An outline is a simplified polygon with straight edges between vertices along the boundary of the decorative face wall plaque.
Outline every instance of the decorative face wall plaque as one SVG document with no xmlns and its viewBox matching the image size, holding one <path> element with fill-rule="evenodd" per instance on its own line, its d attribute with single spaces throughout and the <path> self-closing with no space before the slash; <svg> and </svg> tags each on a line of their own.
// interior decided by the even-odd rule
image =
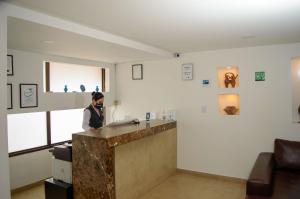
<svg viewBox="0 0 300 199">
<path fill-rule="evenodd" d="M 239 78 L 240 80 L 239 71 L 239 67 L 235 66 L 227 66 L 225 67 L 221 67 L 217 68 L 217 72 L 218 84 L 219 88 L 238 88 L 240 84 Z"/>
<path fill-rule="evenodd" d="M 238 75 L 239 74 L 235 75 L 231 72 L 227 72 L 226 74 L 225 72 L 225 76 L 224 74 L 225 78 L 224 83 L 226 88 L 228 88 L 229 84 L 230 86 L 231 84 L 232 88 L 235 88 L 236 82 L 236 80 L 238 76 Z"/>
</svg>

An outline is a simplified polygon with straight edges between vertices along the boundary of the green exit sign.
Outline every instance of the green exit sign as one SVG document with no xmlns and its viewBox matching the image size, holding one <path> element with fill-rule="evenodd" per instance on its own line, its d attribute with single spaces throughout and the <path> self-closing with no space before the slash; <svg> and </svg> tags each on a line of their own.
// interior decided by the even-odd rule
<svg viewBox="0 0 300 199">
<path fill-rule="evenodd" d="M 255 81 L 265 81 L 265 72 L 263 71 L 259 71 L 261 72 L 255 72 Z"/>
</svg>

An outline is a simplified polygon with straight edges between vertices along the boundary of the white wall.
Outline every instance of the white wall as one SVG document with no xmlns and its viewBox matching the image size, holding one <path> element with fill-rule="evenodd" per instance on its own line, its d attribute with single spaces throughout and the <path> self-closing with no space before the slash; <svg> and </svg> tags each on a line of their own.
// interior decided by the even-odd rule
<svg viewBox="0 0 300 199">
<path fill-rule="evenodd" d="M 150 111 L 159 112 L 165 109 L 176 109 L 178 124 L 178 168 L 240 178 L 247 178 L 250 171 L 259 152 L 273 150 L 274 138 L 282 138 L 294 140 L 300 140 L 300 125 L 292 122 L 291 63 L 292 58 L 300 55 L 300 44 L 268 46 L 222 50 L 184 54 L 182 58 L 157 61 L 144 62 L 144 80 L 140 81 L 131 80 L 131 63 L 117 65 L 116 75 L 118 92 L 116 97 L 120 100 L 119 117 L 130 115 L 134 117 L 144 118 L 145 112 Z M 240 74 L 240 88 L 226 90 L 217 88 L 217 68 L 223 66 L 233 66 L 239 66 Z M 240 94 L 240 104 L 241 108 L 239 116 L 224 116 L 219 113 L 218 106 L 218 93 L 235 92 Z M 194 63 L 194 81 L 181 81 L 181 67 L 182 63 Z M 254 82 L 254 71 L 266 71 L 266 82 Z M 202 86 L 202 79 L 210 79 L 212 84 L 207 88 Z M 200 112 L 203 106 L 208 108 L 206 113 Z"/>
<path fill-rule="evenodd" d="M 47 150 L 43 150 L 36 152 L 27 154 L 13 157 L 10 158 L 10 171 L 11 189 L 13 189 L 25 186 L 43 180 L 52 176 L 52 159 L 51 153 Z"/>
<path fill-rule="evenodd" d="M 6 67 L 7 57 L 6 59 L 7 51 L 7 20 L 4 9 L 0 3 L 0 91 L 1 95 L 0 96 L 0 160 L 1 164 L 0 169 L 0 194 L 1 198 L 6 199 L 10 199 L 10 191 L 9 168 L 8 153 L 7 138 L 6 127 L 7 129 L 6 120 L 6 80 L 7 82 L 6 73 Z"/>
<path fill-rule="evenodd" d="M 8 111 L 9 114 L 12 113 L 29 112 L 51 110 L 69 109 L 86 107 L 91 101 L 91 93 L 47 93 L 43 93 L 43 62 L 45 61 L 62 62 L 74 64 L 80 64 L 84 65 L 104 67 L 109 68 L 110 72 L 110 78 L 111 92 L 105 93 L 105 105 L 108 106 L 112 104 L 114 99 L 114 68 L 115 68 L 113 64 L 70 58 L 57 56 L 53 56 L 22 51 L 9 49 L 7 54 L 12 54 L 14 59 L 14 76 L 7 76 L 7 82 L 13 84 L 13 102 L 14 108 Z M 19 94 L 19 83 L 37 83 L 39 87 L 39 108 L 26 108 L 20 109 Z"/>
<path fill-rule="evenodd" d="M 7 82 L 13 84 L 13 109 L 8 110 L 8 114 L 26 112 L 34 112 L 52 110 L 58 110 L 78 108 L 82 108 L 88 106 L 91 101 L 91 94 L 89 93 L 81 94 L 83 93 L 43 93 L 43 61 L 65 62 L 68 63 L 105 67 L 110 69 L 110 92 L 104 93 L 105 97 L 105 105 L 110 106 L 113 102 L 115 98 L 114 88 L 115 90 L 115 66 L 111 64 L 85 60 L 40 54 L 16 50 L 9 49 L 7 54 L 12 54 L 14 59 L 14 76 L 8 76 Z M 47 178 L 51 176 L 51 154 L 46 150 L 41 151 L 10 158 L 10 167 L 11 189 L 15 189 Z M 32 108 L 20 109 L 19 94 L 19 83 L 37 83 L 39 86 L 39 108 Z"/>
</svg>

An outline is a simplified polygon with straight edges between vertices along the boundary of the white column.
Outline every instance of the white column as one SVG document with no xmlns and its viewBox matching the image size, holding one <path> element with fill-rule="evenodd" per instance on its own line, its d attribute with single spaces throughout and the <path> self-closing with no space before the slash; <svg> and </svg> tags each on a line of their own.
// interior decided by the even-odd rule
<svg viewBox="0 0 300 199">
<path fill-rule="evenodd" d="M 10 193 L 9 164 L 8 149 L 7 126 L 7 116 L 6 118 L 7 112 L 6 106 L 7 100 L 7 89 L 6 85 L 7 83 L 6 68 L 7 56 L 6 58 L 7 52 L 7 18 L 5 8 L 0 2 L 0 94 L 1 92 L 0 99 L 0 195 L 1 199 L 11 199 Z"/>
</svg>

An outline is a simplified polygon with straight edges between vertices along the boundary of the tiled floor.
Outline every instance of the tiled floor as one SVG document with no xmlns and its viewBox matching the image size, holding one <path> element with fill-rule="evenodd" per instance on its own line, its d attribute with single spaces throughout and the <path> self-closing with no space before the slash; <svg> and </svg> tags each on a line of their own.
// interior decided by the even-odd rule
<svg viewBox="0 0 300 199">
<path fill-rule="evenodd" d="M 237 182 L 233 182 L 225 180 L 199 176 L 192 174 L 180 173 L 176 173 L 164 182 L 153 189 L 142 197 L 139 199 L 245 199 L 245 184 Z M 14 194 L 12 199 L 44 199 L 44 190 L 42 185 L 26 191 Z"/>
<path fill-rule="evenodd" d="M 217 179 L 209 177 L 204 177 L 193 174 L 177 173 L 172 176 L 163 183 L 158 186 L 142 197 L 141 199 L 245 199 L 245 184 L 240 182 L 232 182 L 227 180 Z"/>
<path fill-rule="evenodd" d="M 20 192 L 13 194 L 12 195 L 12 199 L 45 199 L 44 191 L 44 187 L 43 185 L 39 185 L 39 186 L 34 187 L 25 191 Z"/>
</svg>

